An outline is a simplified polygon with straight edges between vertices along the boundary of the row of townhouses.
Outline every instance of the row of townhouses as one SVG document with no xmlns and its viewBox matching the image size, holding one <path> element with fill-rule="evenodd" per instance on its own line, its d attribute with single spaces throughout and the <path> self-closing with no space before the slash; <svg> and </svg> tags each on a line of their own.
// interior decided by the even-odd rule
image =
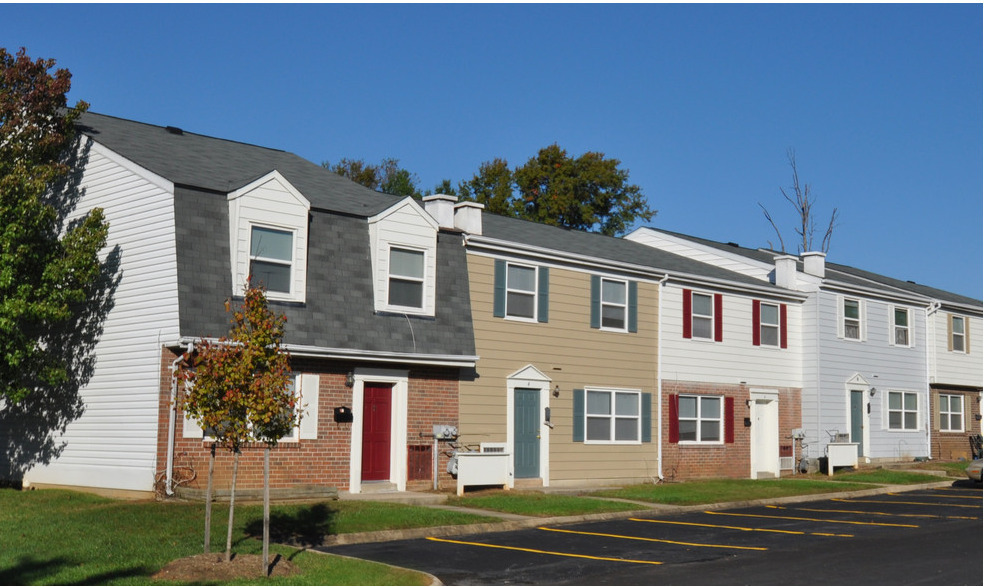
<svg viewBox="0 0 985 587">
<path fill-rule="evenodd" d="M 778 477 L 847 444 L 861 462 L 969 457 L 969 437 L 981 433 L 982 301 L 828 262 L 821 252 L 793 256 L 649 228 L 613 238 L 488 214 L 475 204 L 436 194 L 419 202 L 375 192 L 289 153 L 91 113 L 81 118 L 82 141 L 71 187 L 78 212 L 102 206 L 111 225 L 107 252 L 115 273 L 91 372 L 78 391 L 79 410 L 60 420 L 6 419 L 3 475 L 31 486 L 87 487 L 124 494 L 201 490 L 212 443 L 177 407 L 179 358 L 201 340 L 228 333 L 227 302 L 236 303 L 250 274 L 264 281 L 272 308 L 288 318 L 286 340 L 304 415 L 298 428 L 275 448 L 271 475 L 274 490 L 399 491 L 453 487 L 452 469 L 476 483 L 514 487 L 595 485 L 726 476 L 740 478 Z M 261 486 L 261 446 L 248 446 L 243 453 L 239 486 L 247 490 Z M 219 452 L 217 487 L 228 481 L 230 456 Z"/>
</svg>

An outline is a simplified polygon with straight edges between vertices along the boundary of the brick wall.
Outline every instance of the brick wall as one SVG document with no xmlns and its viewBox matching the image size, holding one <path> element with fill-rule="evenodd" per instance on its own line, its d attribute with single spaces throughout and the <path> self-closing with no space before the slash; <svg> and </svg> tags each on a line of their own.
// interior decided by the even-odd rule
<svg viewBox="0 0 985 587">
<path fill-rule="evenodd" d="M 931 389 L 931 458 L 943 460 L 955 460 L 962 459 L 969 460 L 971 456 L 970 436 L 978 435 L 982 433 L 981 421 L 976 419 L 975 415 L 981 413 L 979 399 L 981 395 L 981 391 L 969 391 L 965 389 L 952 389 L 941 387 Z M 940 431 L 939 398 L 942 393 L 949 395 L 957 395 L 963 397 L 964 413 L 964 431 Z"/>
<path fill-rule="evenodd" d="M 744 419 L 751 415 L 745 401 L 750 398 L 749 386 L 663 380 L 662 385 L 662 404 L 663 472 L 665 479 L 672 481 L 705 478 L 749 478 L 751 465 L 750 454 L 750 428 L 744 425 Z M 674 443 L 669 443 L 670 423 L 670 396 L 682 394 L 711 395 L 734 398 L 734 443 L 701 445 Z M 793 428 L 800 427 L 801 415 L 801 390 L 797 388 L 769 388 L 778 390 L 779 444 L 781 448 L 792 445 L 791 433 Z"/>
<path fill-rule="evenodd" d="M 344 406 L 354 408 L 352 389 L 345 385 L 346 375 L 355 368 L 355 364 L 331 360 L 298 359 L 291 362 L 295 373 L 319 373 L 318 422 L 317 439 L 280 443 L 271 452 L 271 489 L 305 486 L 333 487 L 342 490 L 348 490 L 350 463 L 351 423 L 336 423 L 333 416 L 335 407 Z M 407 446 L 431 445 L 433 440 L 420 434 L 431 435 L 433 423 L 457 425 L 459 368 L 410 368 L 408 382 L 408 413 Z M 175 430 L 174 478 L 179 481 L 192 478 L 182 486 L 200 490 L 206 488 L 210 445 L 201 440 L 182 437 L 183 416 L 179 411 Z M 163 349 L 161 364 L 161 390 L 159 407 L 158 484 L 163 484 L 166 462 L 171 386 L 171 365 L 176 357 L 169 349 Z M 262 489 L 264 443 L 247 444 L 241 451 L 236 490 Z M 231 482 L 233 458 L 231 452 L 220 447 L 216 451 L 214 488 L 227 490 Z M 445 486 L 453 484 L 453 480 L 445 471 L 446 456 L 442 453 L 439 465 L 439 479 Z M 429 479 L 409 482 L 408 489 L 429 489 L 433 482 Z"/>
</svg>

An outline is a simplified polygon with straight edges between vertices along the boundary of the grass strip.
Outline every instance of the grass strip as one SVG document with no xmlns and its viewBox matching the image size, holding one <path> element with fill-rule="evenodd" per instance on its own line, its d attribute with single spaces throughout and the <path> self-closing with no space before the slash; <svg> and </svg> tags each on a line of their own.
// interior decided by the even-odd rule
<svg viewBox="0 0 985 587">
<path fill-rule="evenodd" d="M 809 495 L 869 488 L 867 484 L 851 482 L 839 483 L 836 490 L 830 481 L 809 479 L 772 479 L 768 480 L 707 480 L 676 483 L 646 484 L 634 485 L 618 489 L 599 491 L 591 495 L 671 505 L 693 505 L 775 498 L 802 495 Z"/>
<path fill-rule="evenodd" d="M 592 498 L 552 494 L 547 494 L 540 492 L 524 492 L 523 491 L 499 491 L 482 495 L 457 498 L 450 498 L 447 503 L 454 506 L 482 509 L 535 517 L 550 517 L 576 515 L 583 515 L 608 512 L 631 511 L 641 508 L 630 504 L 596 499 Z"/>
</svg>

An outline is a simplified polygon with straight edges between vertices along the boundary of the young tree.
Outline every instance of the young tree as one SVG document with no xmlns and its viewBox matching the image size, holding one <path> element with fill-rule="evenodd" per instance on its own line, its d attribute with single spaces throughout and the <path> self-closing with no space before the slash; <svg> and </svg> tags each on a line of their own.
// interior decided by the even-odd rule
<svg viewBox="0 0 985 587">
<path fill-rule="evenodd" d="M 56 62 L 51 59 L 31 60 L 22 47 L 14 56 L 0 47 L 0 395 L 17 404 L 38 387 L 62 385 L 69 377 L 71 358 L 58 353 L 58 338 L 75 316 L 102 272 L 98 252 L 105 246 L 109 227 L 100 208 L 66 224 L 67 212 L 52 195 L 56 184 L 68 175 L 68 161 L 76 144 L 75 121 L 89 106 L 81 100 L 68 109 L 66 96 L 71 86 L 71 74 L 63 68 L 52 72 Z"/>
<path fill-rule="evenodd" d="M 231 451 L 234 456 L 225 559 L 230 561 L 236 484 L 241 446 L 247 442 L 256 440 L 266 443 L 264 486 L 265 501 L 264 538 L 264 568 L 268 569 L 269 527 L 269 449 L 297 425 L 298 419 L 294 393 L 290 386 L 289 356 L 281 347 L 286 319 L 283 315 L 277 316 L 269 308 L 263 287 L 247 286 L 241 308 L 234 311 L 229 336 L 221 338 L 218 342 L 202 341 L 190 363 L 192 368 L 181 372 L 186 387 L 182 405 L 186 415 L 197 419 L 210 436 L 221 446 Z"/>
<path fill-rule="evenodd" d="M 798 253 L 811 251 L 815 251 L 816 218 L 814 210 L 815 197 L 810 184 L 800 185 L 794 150 L 788 149 L 787 154 L 793 177 L 793 197 L 781 187 L 780 192 L 796 211 L 798 218 L 798 223 L 795 227 L 795 232 L 799 236 Z M 824 234 L 820 243 L 820 251 L 827 253 L 830 247 L 833 231 L 836 226 L 838 210 L 834 208 Z M 786 252 L 785 245 L 782 234 L 770 213 L 764 205 L 759 203 L 764 215 L 775 231 L 780 245 L 780 252 Z M 772 242 L 768 241 L 769 246 L 773 248 Z"/>
</svg>

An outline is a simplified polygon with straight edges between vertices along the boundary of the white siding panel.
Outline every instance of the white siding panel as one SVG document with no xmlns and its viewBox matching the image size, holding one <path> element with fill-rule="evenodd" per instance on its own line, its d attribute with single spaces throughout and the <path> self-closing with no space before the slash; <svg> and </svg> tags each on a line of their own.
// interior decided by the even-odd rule
<svg viewBox="0 0 985 587">
<path fill-rule="evenodd" d="M 983 322 L 981 317 L 968 316 L 968 331 L 967 336 L 971 344 L 970 353 L 948 351 L 948 332 L 947 321 L 952 314 L 944 310 L 938 310 L 932 317 L 932 373 L 934 382 L 979 387 L 983 386 Z"/>
<path fill-rule="evenodd" d="M 389 251 L 391 246 L 406 247 L 425 251 L 424 314 L 433 316 L 436 291 L 435 277 L 436 273 L 437 232 L 426 213 L 412 205 L 402 204 L 386 215 L 370 224 L 370 237 L 373 244 L 373 270 L 375 277 L 375 307 L 377 311 L 385 311 L 388 305 L 387 292 L 389 277 Z"/>
<path fill-rule="evenodd" d="M 158 177 L 140 173 L 115 154 L 95 144 L 82 177 L 85 193 L 78 207 L 80 214 L 94 207 L 103 207 L 110 226 L 107 251 L 119 246 L 121 255 L 120 282 L 114 296 L 114 306 L 104 324 L 104 332 L 95 349 L 96 369 L 92 379 L 80 393 L 86 407 L 82 417 L 69 425 L 59 440 L 65 447 L 59 458 L 48 465 L 35 468 L 26 475 L 25 482 L 87 486 L 144 491 L 153 491 L 156 457 L 157 421 L 160 381 L 161 342 L 178 338 L 178 317 L 173 195 Z"/>
<path fill-rule="evenodd" d="M 729 254 L 718 249 L 702 245 L 696 242 L 643 228 L 629 234 L 625 238 L 668 252 L 765 281 L 769 281 L 769 275 L 773 267 L 736 254 Z"/>
</svg>

